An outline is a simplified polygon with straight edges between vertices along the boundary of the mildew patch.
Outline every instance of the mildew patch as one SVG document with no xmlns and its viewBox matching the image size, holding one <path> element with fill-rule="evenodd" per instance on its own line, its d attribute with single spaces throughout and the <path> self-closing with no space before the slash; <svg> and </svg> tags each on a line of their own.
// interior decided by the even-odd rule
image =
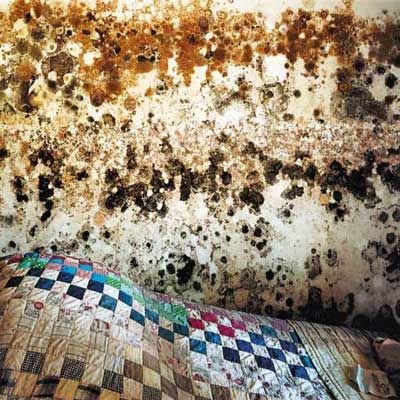
<svg viewBox="0 0 400 400">
<path fill-rule="evenodd" d="M 399 98 L 400 52 L 398 9 L 363 17 L 348 4 L 324 9 L 288 8 L 271 17 L 267 10 L 240 9 L 240 2 L 192 2 L 184 6 L 170 1 L 151 8 L 139 3 L 136 8 L 116 2 L 89 4 L 15 0 L 0 16 L 0 181 L 2 185 L 0 231 L 2 252 L 45 248 L 52 252 L 63 251 L 93 258 L 128 272 L 132 278 L 151 288 L 223 306 L 285 317 L 302 317 L 323 322 L 351 323 L 367 325 L 380 317 L 386 327 L 399 319 L 399 241 L 398 237 L 400 176 Z"/>
</svg>

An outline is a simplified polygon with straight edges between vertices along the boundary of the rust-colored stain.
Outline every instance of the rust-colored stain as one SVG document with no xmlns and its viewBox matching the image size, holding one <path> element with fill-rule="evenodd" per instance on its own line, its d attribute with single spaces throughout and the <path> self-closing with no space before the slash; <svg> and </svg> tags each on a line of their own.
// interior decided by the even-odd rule
<svg viewBox="0 0 400 400">
<path fill-rule="evenodd" d="M 397 13 L 386 12 L 374 18 L 361 18 L 349 2 L 338 8 L 313 10 L 286 8 L 271 26 L 262 12 L 241 12 L 203 2 L 132 10 L 116 2 L 97 2 L 96 7 L 74 1 L 63 6 L 50 2 L 16 0 L 0 16 L 0 179 L 4 189 L 0 196 L 2 215 L 0 223 L 3 251 L 46 246 L 50 250 L 76 252 L 127 268 L 132 277 L 157 290 L 182 293 L 189 297 L 211 303 L 286 317 L 299 316 L 324 322 L 352 322 L 362 327 L 379 318 L 392 325 L 400 315 L 398 295 L 400 277 L 398 224 L 400 220 L 397 196 L 400 190 L 399 88 L 400 54 L 400 25 Z"/>
<path fill-rule="evenodd" d="M 56 72 L 60 84 L 64 75 L 73 71 L 81 84 L 89 93 L 93 105 L 98 106 L 105 100 L 111 101 L 123 93 L 123 87 L 135 82 L 138 75 L 155 70 L 159 76 L 168 75 L 168 60 L 173 58 L 185 84 L 189 85 L 195 67 L 206 67 L 206 76 L 209 80 L 213 71 L 226 74 L 228 65 L 248 65 L 256 62 L 258 56 L 283 54 L 288 58 L 287 70 L 300 58 L 304 63 L 306 74 L 318 74 L 318 64 L 329 56 L 337 57 L 342 68 L 348 68 L 349 79 L 361 71 L 365 63 L 373 61 L 399 63 L 398 40 L 399 25 L 388 16 L 383 27 L 376 22 L 356 17 L 350 6 L 339 11 L 322 11 L 286 10 L 271 31 L 266 28 L 263 13 L 237 13 L 219 12 L 214 15 L 209 8 L 202 8 L 194 2 L 189 9 L 169 7 L 164 12 L 163 18 L 152 17 L 150 22 L 140 20 L 137 15 L 127 20 L 120 20 L 115 14 L 117 3 L 102 4 L 93 9 L 84 3 L 74 1 L 62 8 L 52 7 L 39 1 L 25 1 L 13 1 L 10 14 L 3 14 L 1 19 L 3 28 L 2 41 L 12 43 L 23 55 L 27 64 L 45 56 L 37 49 L 50 39 L 54 40 L 56 54 L 43 60 L 45 77 L 48 69 Z M 18 19 L 25 20 L 28 36 L 24 41 L 6 35 Z M 61 51 L 67 41 L 80 46 L 80 56 L 73 57 Z M 371 49 L 366 59 L 357 58 L 361 43 L 369 44 Z M 85 65 L 84 55 L 91 51 L 99 52 L 92 66 Z M 19 80 L 26 81 L 30 71 L 14 72 Z M 49 81 L 50 86 L 54 89 L 55 82 Z"/>
</svg>

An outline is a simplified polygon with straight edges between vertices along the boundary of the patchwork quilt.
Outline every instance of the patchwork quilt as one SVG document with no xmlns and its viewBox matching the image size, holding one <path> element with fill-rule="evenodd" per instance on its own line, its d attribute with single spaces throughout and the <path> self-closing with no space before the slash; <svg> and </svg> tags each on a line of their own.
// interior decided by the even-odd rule
<svg viewBox="0 0 400 400">
<path fill-rule="evenodd" d="M 331 398 L 295 330 L 285 321 L 201 305 L 143 289 L 118 273 L 95 262 L 59 255 L 28 253 L 0 258 L 0 399 L 46 398 L 67 399 L 201 400 L 326 399 Z"/>
</svg>

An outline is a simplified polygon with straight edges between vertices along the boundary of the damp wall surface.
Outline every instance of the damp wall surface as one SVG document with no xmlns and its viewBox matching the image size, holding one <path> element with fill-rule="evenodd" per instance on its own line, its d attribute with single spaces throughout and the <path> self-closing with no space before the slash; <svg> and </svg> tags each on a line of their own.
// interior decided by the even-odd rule
<svg viewBox="0 0 400 400">
<path fill-rule="evenodd" d="M 2 3 L 0 41 L 0 247 L 3 254 L 36 250 L 67 253 L 98 261 L 120 270 L 148 288 L 220 306 L 288 318 L 303 318 L 320 322 L 352 324 L 363 328 L 396 330 L 400 319 L 400 97 L 400 39 L 399 4 L 395 1 L 315 1 L 261 2 L 253 1 L 96 3 L 19 1 Z"/>
</svg>

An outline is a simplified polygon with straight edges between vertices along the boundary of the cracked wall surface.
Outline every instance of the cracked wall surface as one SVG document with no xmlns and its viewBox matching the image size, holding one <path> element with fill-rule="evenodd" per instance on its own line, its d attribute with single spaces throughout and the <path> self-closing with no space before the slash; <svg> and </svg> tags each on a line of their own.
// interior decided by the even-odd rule
<svg viewBox="0 0 400 400">
<path fill-rule="evenodd" d="M 220 306 L 288 318 L 303 318 L 330 323 L 345 323 L 360 327 L 397 329 L 400 318 L 400 134 L 400 36 L 399 3 L 387 1 L 291 1 L 279 3 L 251 1 L 121 2 L 69 2 L 16 0 L 2 5 L 0 22 L 0 248 L 3 253 L 43 249 L 88 257 L 128 273 L 136 282 L 153 289 Z"/>
</svg>

